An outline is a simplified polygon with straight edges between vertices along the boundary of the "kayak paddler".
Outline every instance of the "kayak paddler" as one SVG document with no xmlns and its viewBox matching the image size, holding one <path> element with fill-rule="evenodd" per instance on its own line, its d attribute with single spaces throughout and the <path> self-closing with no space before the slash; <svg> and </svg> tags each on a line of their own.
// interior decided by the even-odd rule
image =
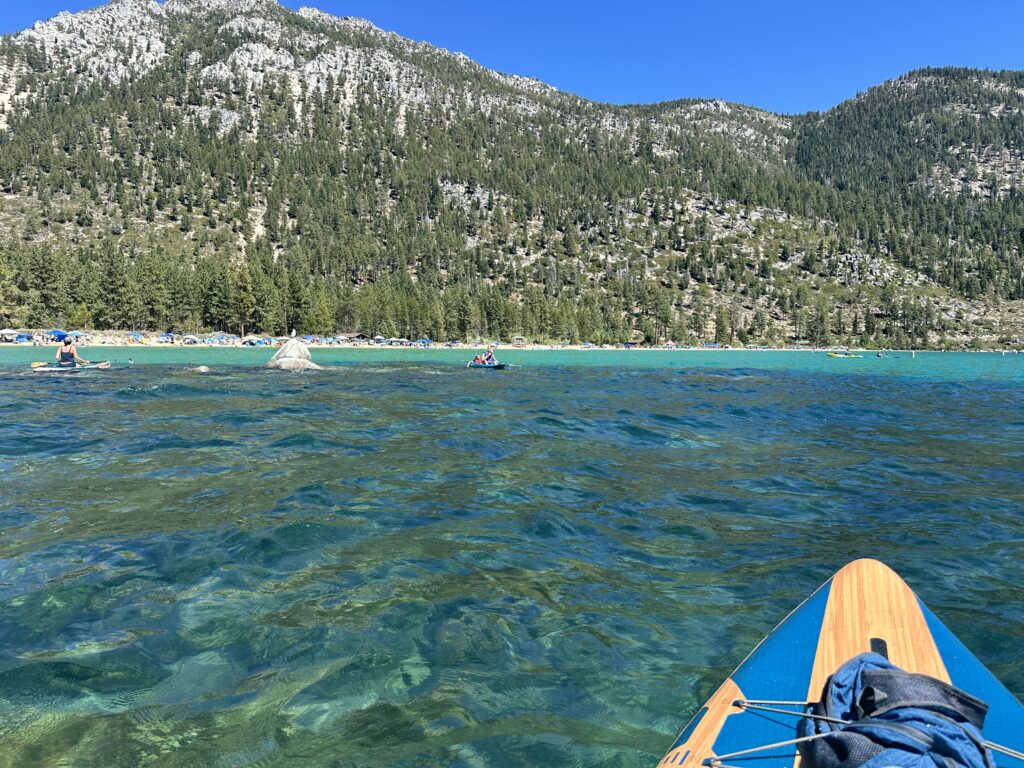
<svg viewBox="0 0 1024 768">
<path fill-rule="evenodd" d="M 78 364 L 88 364 L 89 361 L 81 359 L 78 355 L 77 350 L 70 335 L 63 339 L 62 344 L 58 349 L 55 357 L 60 367 L 74 367 Z"/>
</svg>

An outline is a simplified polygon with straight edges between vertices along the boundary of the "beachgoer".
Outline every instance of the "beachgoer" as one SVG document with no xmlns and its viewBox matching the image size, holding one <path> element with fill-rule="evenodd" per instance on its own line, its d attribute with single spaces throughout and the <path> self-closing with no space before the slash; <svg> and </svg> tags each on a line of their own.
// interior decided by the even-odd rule
<svg viewBox="0 0 1024 768">
<path fill-rule="evenodd" d="M 88 364 L 89 361 L 81 359 L 78 354 L 72 338 L 70 335 L 65 337 L 55 356 L 59 366 L 64 367 L 75 367 L 76 364 Z"/>
</svg>

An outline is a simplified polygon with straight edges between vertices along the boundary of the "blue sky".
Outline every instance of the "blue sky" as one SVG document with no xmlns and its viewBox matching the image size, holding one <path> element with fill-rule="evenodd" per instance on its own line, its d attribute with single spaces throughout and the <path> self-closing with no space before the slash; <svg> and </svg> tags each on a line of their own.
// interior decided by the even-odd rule
<svg viewBox="0 0 1024 768">
<path fill-rule="evenodd" d="M 338 15 L 361 16 L 388 30 L 466 54 L 487 67 L 533 77 L 588 98 L 616 103 L 649 102 L 688 97 L 717 97 L 787 113 L 827 108 L 875 84 L 918 67 L 954 65 L 1001 69 L 1024 69 L 1024 3 L 1020 0 L 863 0 L 855 3 L 830 0 L 662 0 L 443 0 L 281 0 L 290 8 L 308 4 Z M 64 9 L 78 10 L 100 4 L 95 0 L 0 0 L 0 32 L 16 31 Z"/>
</svg>

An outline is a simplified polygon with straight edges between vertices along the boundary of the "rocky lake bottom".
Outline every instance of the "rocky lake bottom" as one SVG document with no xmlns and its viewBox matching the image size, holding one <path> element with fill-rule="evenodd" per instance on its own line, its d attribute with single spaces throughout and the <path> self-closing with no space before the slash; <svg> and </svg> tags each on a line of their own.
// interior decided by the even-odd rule
<svg viewBox="0 0 1024 768">
<path fill-rule="evenodd" d="M 806 353 L 509 353 L 510 371 L 468 371 L 465 352 L 313 352 L 329 370 L 301 375 L 259 370 L 265 350 L 108 350 L 113 369 L 65 376 L 30 373 L 26 364 L 46 351 L 0 351 L 0 766 L 649 766 L 659 759 L 682 723 L 773 625 L 840 566 L 859 556 L 877 557 L 895 568 L 949 627 L 1019 696 L 1024 690 L 1024 357 L 969 354 L 842 360 Z M 213 374 L 189 375 L 188 363 L 211 365 Z"/>
</svg>

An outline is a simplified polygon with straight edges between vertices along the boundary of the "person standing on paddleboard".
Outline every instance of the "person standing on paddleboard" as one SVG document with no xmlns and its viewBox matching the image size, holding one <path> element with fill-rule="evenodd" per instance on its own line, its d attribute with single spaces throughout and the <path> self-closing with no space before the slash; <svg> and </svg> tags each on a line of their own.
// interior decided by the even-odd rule
<svg viewBox="0 0 1024 768">
<path fill-rule="evenodd" d="M 78 355 L 77 350 L 70 335 L 65 337 L 61 345 L 58 349 L 55 357 L 60 367 L 75 367 L 76 364 L 88 364 L 89 361 L 81 359 Z"/>
</svg>

